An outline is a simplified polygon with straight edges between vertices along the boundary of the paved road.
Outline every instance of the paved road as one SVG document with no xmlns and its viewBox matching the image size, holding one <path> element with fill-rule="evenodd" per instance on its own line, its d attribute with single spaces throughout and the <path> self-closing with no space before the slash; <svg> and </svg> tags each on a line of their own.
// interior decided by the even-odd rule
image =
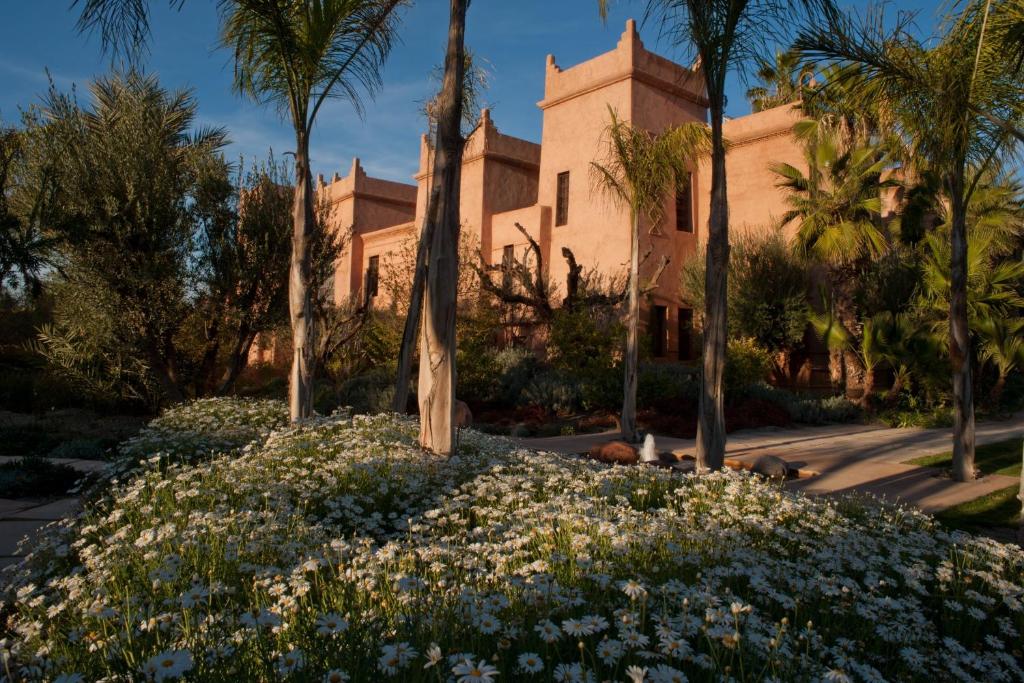
<svg viewBox="0 0 1024 683">
<path fill-rule="evenodd" d="M 762 455 L 771 454 L 815 475 L 790 482 L 791 488 L 814 494 L 866 492 L 897 502 L 907 503 L 928 512 L 934 512 L 1019 483 L 1016 478 L 992 475 L 967 483 L 959 483 L 942 476 L 939 470 L 902 464 L 911 458 L 951 451 L 952 438 L 950 429 L 889 428 L 872 425 L 837 425 L 820 427 L 775 428 L 739 431 L 728 435 L 727 456 L 742 461 L 751 462 Z M 587 452 L 592 445 L 619 437 L 614 431 L 601 434 L 528 439 L 518 439 L 522 444 L 531 448 L 567 453 Z M 1004 421 L 978 423 L 977 440 L 979 445 L 1014 438 L 1024 438 L 1024 412 Z M 655 436 L 658 450 L 669 450 L 679 455 L 694 453 L 694 440 Z"/>
</svg>

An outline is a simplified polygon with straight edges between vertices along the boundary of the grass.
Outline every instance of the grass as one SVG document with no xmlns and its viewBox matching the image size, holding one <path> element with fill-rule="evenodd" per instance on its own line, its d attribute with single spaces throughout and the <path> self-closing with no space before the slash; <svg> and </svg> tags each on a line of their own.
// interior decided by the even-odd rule
<svg viewBox="0 0 1024 683">
<path fill-rule="evenodd" d="M 972 531 L 997 529 L 1018 526 L 1022 504 L 1017 498 L 1019 486 L 1011 486 L 949 508 L 937 514 L 936 518 L 949 527 Z M 1020 477 L 1022 464 L 1022 439 L 1016 438 L 976 447 L 975 466 L 983 473 Z M 946 469 L 951 468 L 952 452 L 938 454 L 909 459 L 905 464 Z"/>
<path fill-rule="evenodd" d="M 982 446 L 976 447 L 975 465 L 984 474 L 995 474 L 1016 477 L 1020 476 L 1022 464 L 1022 439 L 1015 438 Z M 904 462 L 906 464 L 947 469 L 951 467 L 952 459 L 952 452 L 946 452 L 941 454 L 919 457 Z"/>
<path fill-rule="evenodd" d="M 971 531 L 982 529 L 1004 528 L 1018 526 L 1020 519 L 1021 503 L 1017 498 L 1019 489 L 1014 485 L 947 509 L 937 514 L 936 518 L 949 527 Z"/>
</svg>

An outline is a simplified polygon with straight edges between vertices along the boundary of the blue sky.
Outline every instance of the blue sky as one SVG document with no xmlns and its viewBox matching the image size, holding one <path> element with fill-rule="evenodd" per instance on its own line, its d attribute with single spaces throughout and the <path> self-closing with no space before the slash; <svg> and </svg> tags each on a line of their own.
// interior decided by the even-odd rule
<svg viewBox="0 0 1024 683">
<path fill-rule="evenodd" d="M 560 66 L 568 67 L 613 48 L 628 16 L 642 14 L 643 2 L 616 3 L 606 25 L 598 18 L 595 0 L 474 0 L 468 16 L 467 42 L 491 70 L 491 85 L 486 97 L 500 131 L 539 142 L 542 116 L 535 103 L 542 98 L 545 56 L 552 52 Z M 417 165 L 419 137 L 424 125 L 418 108 L 436 86 L 430 79 L 432 68 L 441 61 L 446 37 L 448 3 L 441 0 L 420 0 L 405 13 L 400 44 L 395 47 L 384 74 L 384 87 L 360 119 L 347 102 L 333 101 L 321 111 L 312 143 L 314 173 L 346 173 L 355 155 L 372 175 L 408 182 Z M 293 147 L 288 125 L 271 109 L 243 100 L 231 92 L 230 54 L 217 48 L 217 16 L 213 0 L 188 0 L 181 11 L 169 10 L 167 0 L 153 0 L 153 37 L 145 64 L 169 88 L 191 87 L 199 102 L 199 124 L 225 126 L 232 140 L 228 156 L 263 157 L 270 146 L 279 154 Z M 0 117 L 9 122 L 17 119 L 19 110 L 37 102 L 47 87 L 46 68 L 62 90 L 76 84 L 82 92 L 90 79 L 107 71 L 111 62 L 101 54 L 98 38 L 79 35 L 75 29 L 76 13 L 70 9 L 71 0 L 4 1 L 0 26 Z M 682 51 L 659 40 L 656 25 L 641 26 L 641 35 L 647 46 L 669 57 L 682 59 Z M 931 24 L 938 0 L 902 0 L 889 8 L 920 10 L 922 24 Z M 732 79 L 728 114 L 735 116 L 749 113 L 742 82 Z"/>
</svg>

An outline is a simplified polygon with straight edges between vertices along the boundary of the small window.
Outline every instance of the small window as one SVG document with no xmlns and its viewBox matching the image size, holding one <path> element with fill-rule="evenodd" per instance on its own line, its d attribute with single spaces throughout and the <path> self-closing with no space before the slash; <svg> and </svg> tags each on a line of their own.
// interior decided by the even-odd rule
<svg viewBox="0 0 1024 683">
<path fill-rule="evenodd" d="M 568 220 L 569 184 L 569 171 L 558 173 L 557 180 L 556 219 L 556 226 L 561 226 L 567 224 Z"/>
<path fill-rule="evenodd" d="M 682 186 L 677 190 L 676 197 L 676 230 L 690 233 L 694 232 L 693 227 L 692 204 L 692 173 L 688 172 Z"/>
<path fill-rule="evenodd" d="M 650 330 L 652 341 L 652 352 L 654 357 L 659 358 L 665 356 L 666 342 L 666 331 L 667 307 L 660 305 L 653 305 L 651 312 L 651 326 Z"/>
<path fill-rule="evenodd" d="M 692 341 L 693 319 L 693 310 L 685 308 L 678 308 L 678 359 L 684 361 L 692 359 Z"/>
<path fill-rule="evenodd" d="M 366 274 L 366 295 L 368 299 L 378 295 L 379 273 L 379 256 L 373 256 L 369 258 Z"/>
<path fill-rule="evenodd" d="M 502 269 L 502 276 L 503 288 L 508 289 L 512 287 L 512 268 L 515 258 L 514 245 L 505 245 L 503 248 L 501 265 Z"/>
</svg>

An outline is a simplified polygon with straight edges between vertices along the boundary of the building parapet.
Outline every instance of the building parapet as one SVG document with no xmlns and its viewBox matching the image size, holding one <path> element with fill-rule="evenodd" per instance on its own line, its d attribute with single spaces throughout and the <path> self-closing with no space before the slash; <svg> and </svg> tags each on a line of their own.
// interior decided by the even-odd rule
<svg viewBox="0 0 1024 683">
<path fill-rule="evenodd" d="M 732 147 L 749 144 L 771 137 L 791 134 L 794 125 L 804 117 L 800 102 L 783 105 L 733 119 L 726 120 L 723 125 L 723 134 Z"/>
<path fill-rule="evenodd" d="M 690 69 L 647 50 L 640 39 L 634 19 L 630 19 L 615 49 L 569 68 L 563 69 L 556 64 L 554 55 L 547 55 L 544 99 L 537 104 L 542 110 L 568 100 L 630 78 L 643 82 L 706 108 L 708 104 L 704 91 L 703 77 L 697 64 Z"/>
<path fill-rule="evenodd" d="M 541 145 L 523 139 L 501 133 L 491 118 L 489 109 L 485 108 L 481 110 L 480 123 L 467 140 L 464 148 L 462 162 L 466 164 L 484 157 L 535 170 L 539 168 L 541 151 Z M 419 170 L 415 177 L 416 181 L 421 181 L 431 175 L 433 162 L 432 147 L 427 136 L 423 134 L 421 141 Z"/>
<path fill-rule="evenodd" d="M 326 192 L 329 199 L 332 204 L 354 197 L 371 199 L 376 201 L 414 208 L 416 203 L 417 187 L 414 185 L 381 179 L 368 176 L 362 166 L 357 156 L 353 161 L 348 175 L 342 177 L 335 173 L 330 183 L 325 183 L 323 176 L 318 176 L 317 187 L 319 191 Z"/>
</svg>

